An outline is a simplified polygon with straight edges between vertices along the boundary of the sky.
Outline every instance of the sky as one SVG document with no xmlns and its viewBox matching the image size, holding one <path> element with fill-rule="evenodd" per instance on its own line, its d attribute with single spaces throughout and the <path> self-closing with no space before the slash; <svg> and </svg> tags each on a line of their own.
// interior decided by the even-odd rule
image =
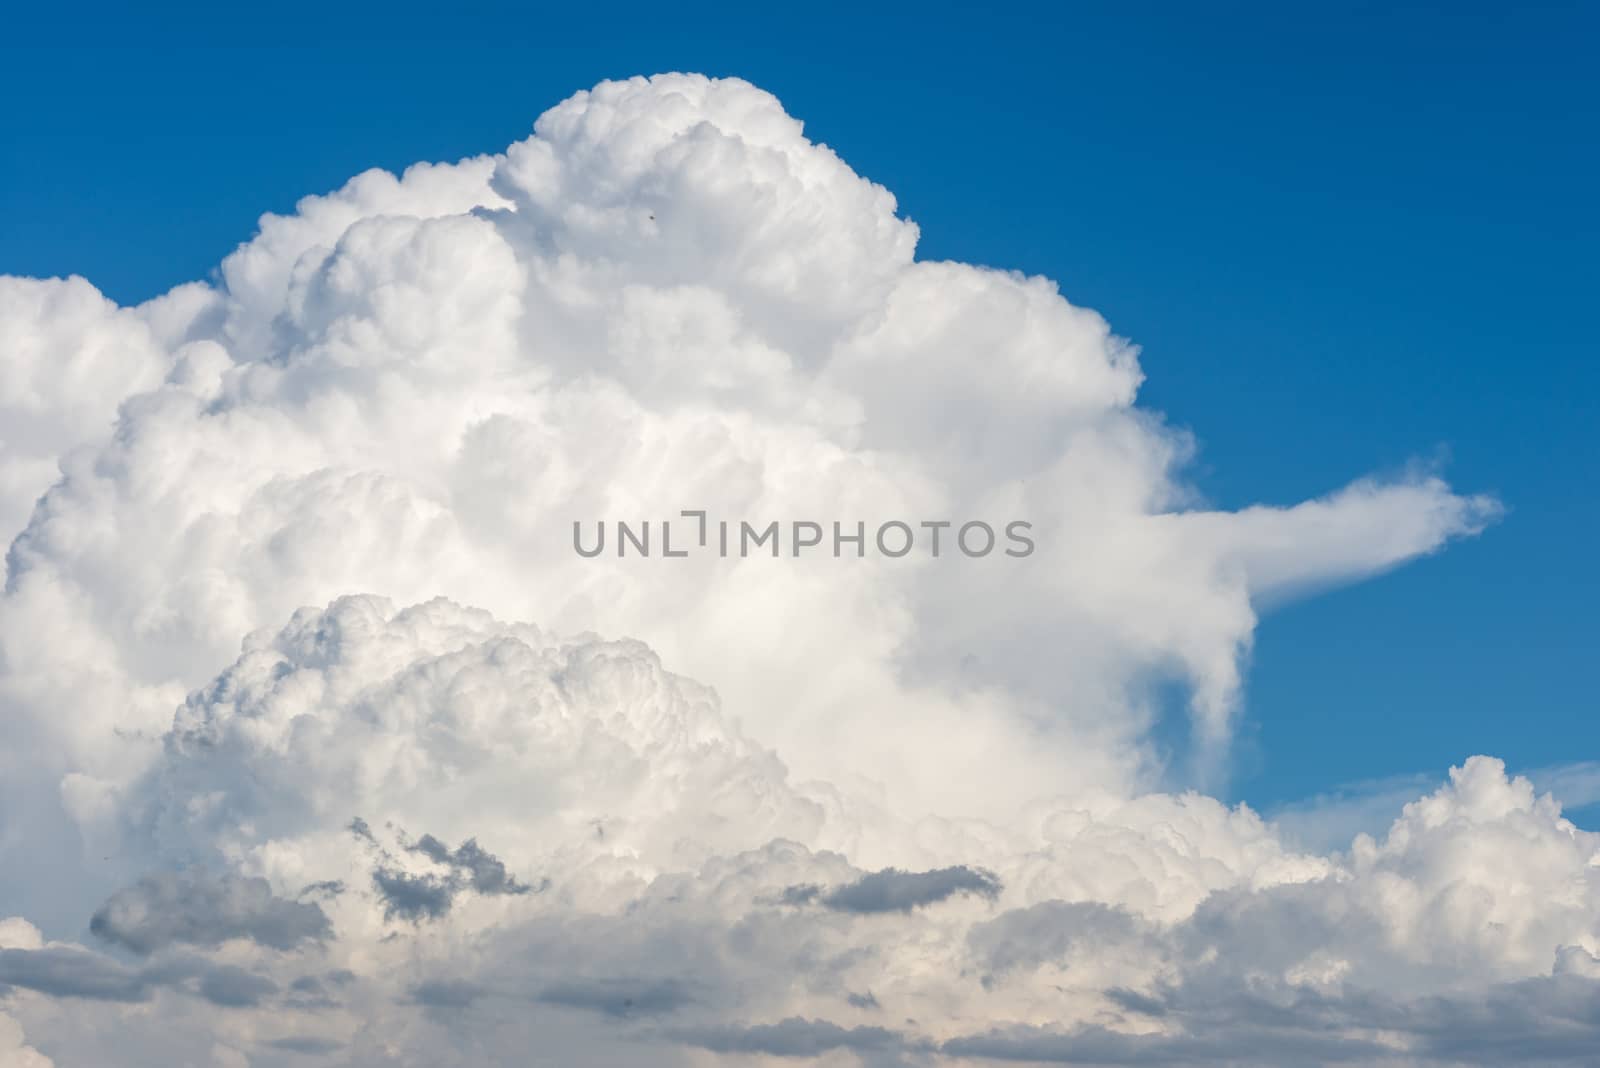
<svg viewBox="0 0 1600 1068">
<path fill-rule="evenodd" d="M 1464 5 L 1442 20 L 1429 5 L 1114 6 L 1004 12 L 979 20 L 963 9 L 700 15 L 653 3 L 592 16 L 470 4 L 449 16 L 400 4 L 379 16 L 350 10 L 99 12 L 70 26 L 27 12 L 0 74 L 8 97 L 28 102 L 3 116 L 0 261 L 15 274 L 82 274 L 118 301 L 143 300 L 205 272 L 252 231 L 261 210 L 283 210 L 367 167 L 461 158 L 523 135 L 539 112 L 577 87 L 636 72 L 692 70 L 743 77 L 777 94 L 808 130 L 894 194 L 922 231 L 920 253 L 1047 275 L 1140 346 L 1148 378 L 1141 400 L 1199 439 L 1193 482 L 1218 505 L 1291 501 L 1371 471 L 1435 462 L 1459 487 L 1500 496 L 1509 515 L 1489 536 L 1383 579 L 1278 610 L 1259 631 L 1249 678 L 1247 735 L 1232 795 L 1269 807 L 1359 780 L 1436 769 L 1480 749 L 1527 769 L 1600 754 L 1590 670 L 1600 578 L 1590 545 L 1600 509 L 1583 476 L 1600 458 L 1589 423 L 1597 384 L 1591 312 L 1595 281 L 1595 76 L 1584 68 L 1597 23 L 1590 4 Z"/>
<path fill-rule="evenodd" d="M 1600 1037 L 1591 1008 L 1600 965 L 1600 742 L 1588 669 L 1596 635 L 1592 301 L 1595 279 L 1593 7 L 1129 5 L 986 14 L 949 7 L 697 13 L 662 4 L 593 11 L 288 6 L 25 13 L 1 47 L 0 299 L 0 534 L 10 545 L 0 606 L 0 1063 L 42 1068 L 122 1056 L 211 1065 L 512 1063 L 535 1035 L 554 1064 L 918 1063 L 1575 1063 Z M 688 506 L 730 519 L 1031 519 L 1033 559 L 581 559 L 569 551 L 568 521 L 670 516 Z"/>
</svg>

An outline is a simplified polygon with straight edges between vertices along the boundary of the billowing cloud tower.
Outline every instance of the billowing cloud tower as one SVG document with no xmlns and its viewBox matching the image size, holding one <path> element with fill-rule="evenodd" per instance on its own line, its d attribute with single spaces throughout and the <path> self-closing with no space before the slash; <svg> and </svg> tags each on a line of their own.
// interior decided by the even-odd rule
<svg viewBox="0 0 1600 1068">
<path fill-rule="evenodd" d="M 0 1062 L 75 1064 L 751 1064 L 769 1056 L 834 1063 L 1495 1063 L 1483 1035 L 1595 1041 L 1600 843 L 1491 758 L 1471 758 L 1377 839 L 1325 857 L 1300 852 L 1250 810 L 1171 788 L 1223 777 L 1245 656 L 1262 600 L 1365 577 L 1478 531 L 1498 512 L 1492 499 L 1460 496 L 1431 474 L 1357 482 L 1295 507 L 1213 511 L 1181 480 L 1191 441 L 1137 404 L 1138 351 L 1045 279 L 915 257 L 916 227 L 767 94 L 743 82 L 671 75 L 599 85 L 542 115 L 531 137 L 491 156 L 363 176 L 262 226 L 216 273 L 135 308 L 118 308 L 82 280 L 0 279 L 0 526 L 9 546 L 0 616 L 0 903 Z M 1177 774 L 1151 742 L 1153 679 L 1187 688 L 1196 750 Z M 574 528 L 619 530 L 653 528 L 653 552 L 575 552 Z M 1026 523 L 1030 552 L 967 552 L 962 526 Z M 713 551 L 721 522 L 779 531 L 753 553 Z M 883 552 L 873 533 L 901 524 L 916 551 Z M 662 552 L 667 522 L 686 556 Z"/>
</svg>

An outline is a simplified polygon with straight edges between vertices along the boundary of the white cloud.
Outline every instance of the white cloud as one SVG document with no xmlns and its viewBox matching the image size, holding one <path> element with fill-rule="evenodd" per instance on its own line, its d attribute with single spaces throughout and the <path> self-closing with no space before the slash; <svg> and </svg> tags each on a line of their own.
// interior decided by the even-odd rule
<svg viewBox="0 0 1600 1068">
<path fill-rule="evenodd" d="M 7 345 L 0 406 L 29 429 L 0 448 L 12 544 L 0 614 L 0 895 L 58 942 L 7 934 L 0 986 L 34 1043 L 69 1064 L 127 1049 L 194 1063 L 504 1063 L 535 1034 L 553 1062 L 684 1063 L 805 1055 L 836 1064 L 1098 1052 L 1160 1061 L 1353 1055 L 1439 1061 L 1430 1029 L 1448 1012 L 1545 1024 L 1590 978 L 1596 943 L 1595 842 L 1496 763 L 1473 760 L 1376 839 L 1327 856 L 1296 851 L 1255 814 L 1196 793 L 1163 793 L 1143 695 L 1154 676 L 1187 682 L 1206 766 L 1222 769 L 1257 609 L 1271 599 L 1371 575 L 1481 529 L 1497 509 L 1424 473 L 1346 486 L 1295 507 L 1210 511 L 1181 478 L 1193 444 L 1136 405 L 1138 351 L 1046 280 L 914 258 L 916 227 L 762 92 L 741 82 L 667 76 L 602 85 L 547 112 L 530 138 L 490 157 L 365 176 L 263 224 L 207 284 L 119 310 L 82 282 L 0 282 Z M 748 521 L 1030 520 L 1038 549 L 1031 557 L 864 559 L 580 559 L 570 544 L 572 521 L 672 519 L 685 507 Z"/>
<path fill-rule="evenodd" d="M 58 463 L 68 452 L 105 440 L 121 399 L 160 384 L 173 358 L 141 314 L 117 307 L 81 278 L 40 280 L 0 275 L 0 337 L 4 338 L 4 358 L 0 363 L 0 533 L 8 542 L 24 528 L 34 503 L 59 476 Z M 181 303 L 180 293 L 167 302 Z"/>
<path fill-rule="evenodd" d="M 19 1024 L 8 1015 L 0 1012 L 0 1065 L 4 1068 L 53 1068 L 53 1061 L 26 1044 L 24 1032 Z"/>
</svg>

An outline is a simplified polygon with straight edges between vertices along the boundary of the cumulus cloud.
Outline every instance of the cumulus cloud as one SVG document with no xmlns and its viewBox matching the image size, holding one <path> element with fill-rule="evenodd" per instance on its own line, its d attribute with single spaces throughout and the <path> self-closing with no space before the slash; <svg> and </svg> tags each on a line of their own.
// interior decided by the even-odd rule
<svg viewBox="0 0 1600 1068">
<path fill-rule="evenodd" d="M 60 463 L 71 452 L 109 439 L 118 405 L 128 396 L 159 386 L 176 362 L 165 341 L 159 308 L 120 309 L 82 278 L 38 279 L 0 276 L 0 338 L 4 338 L 4 359 L 0 363 L 0 477 L 0 535 L 9 543 L 24 527 L 34 504 L 60 475 Z M 189 301 L 193 291 L 179 290 L 157 305 L 180 306 Z"/>
<path fill-rule="evenodd" d="M 1245 658 L 1261 606 L 1390 568 L 1482 529 L 1499 509 L 1424 470 L 1326 488 L 1294 507 L 1216 511 L 1182 480 L 1194 442 L 1138 406 L 1138 349 L 1046 279 L 916 258 L 917 226 L 764 92 L 738 81 L 674 75 L 603 84 L 547 111 L 526 140 L 473 160 L 369 174 L 263 222 L 215 275 L 136 308 L 117 308 L 81 280 L 0 279 L 0 522 L 10 540 L 0 612 L 0 898 L 26 918 L 0 923 L 0 1049 L 61 1060 L 282 1065 L 329 1053 L 352 1065 L 517 1063 L 533 1042 L 557 1063 L 747 1063 L 760 1056 L 846 1064 L 1097 1060 L 1114 1063 L 1581 1061 L 1600 964 L 1599 844 L 1527 781 L 1477 757 L 1374 833 L 1308 852 L 1250 810 L 1189 790 L 1149 743 L 1151 680 L 1179 680 L 1193 697 L 1196 787 L 1225 774 Z M 573 522 L 685 523 L 684 509 L 716 522 L 1031 523 L 1031 556 L 581 557 L 570 543 Z"/>
<path fill-rule="evenodd" d="M 1226 743 L 1257 597 L 1376 572 L 1478 527 L 1494 509 L 1426 475 L 1357 485 L 1298 508 L 1206 512 L 1178 478 L 1190 444 L 1133 406 L 1140 377 L 1135 349 L 1046 280 L 914 258 L 916 227 L 895 214 L 893 198 L 812 142 L 771 97 L 738 82 L 672 77 L 607 84 L 547 112 L 531 137 L 496 156 L 361 178 L 276 218 L 221 265 L 219 286 L 186 290 L 131 313 L 172 363 L 152 389 L 130 388 L 115 428 L 62 474 L 11 548 L 5 630 L 16 700 L 80 704 L 79 716 L 29 726 L 81 775 L 68 804 L 89 806 L 127 755 L 105 740 L 115 728 L 157 735 L 174 701 L 232 655 L 240 636 L 345 592 L 375 592 L 409 603 L 441 593 L 515 619 L 646 639 L 684 673 L 714 685 L 808 777 L 871 776 L 908 803 L 1015 808 L 1072 770 L 1074 778 L 1124 790 L 1148 775 L 1125 688 L 1142 671 L 1172 672 L 1192 682 L 1200 734 L 1214 751 Z M 566 539 L 571 521 L 675 516 L 687 507 L 734 519 L 1032 521 L 1040 549 L 1025 565 L 993 560 L 933 568 L 870 560 L 857 566 L 660 565 L 574 558 Z M 899 761 L 895 741 L 914 725 L 953 741 L 931 761 Z M 101 665 L 93 679 L 62 682 L 66 658 Z M 29 316 L 87 319 L 36 296 Z M 1015 768 L 1003 784 L 982 774 L 1000 760 Z"/>
</svg>

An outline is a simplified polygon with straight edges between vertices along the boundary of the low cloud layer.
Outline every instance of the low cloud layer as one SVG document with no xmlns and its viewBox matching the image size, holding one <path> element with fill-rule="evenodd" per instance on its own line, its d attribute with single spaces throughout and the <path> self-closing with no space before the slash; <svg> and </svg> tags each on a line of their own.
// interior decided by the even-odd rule
<svg viewBox="0 0 1600 1068">
<path fill-rule="evenodd" d="M 1151 1063 L 1579 1064 L 1600 1039 L 1600 840 L 1563 819 L 1559 803 L 1488 756 L 1464 759 L 1375 832 L 1307 852 L 1253 812 L 1193 790 L 1226 777 L 1245 659 L 1261 605 L 1377 574 L 1492 523 L 1495 501 L 1456 493 L 1431 470 L 1323 488 L 1293 507 L 1214 510 L 1182 478 L 1194 442 L 1138 406 L 1138 350 L 1045 279 L 915 258 L 917 227 L 763 92 L 740 81 L 671 75 L 599 85 L 542 115 L 530 137 L 490 156 L 359 177 L 274 217 L 202 282 L 134 308 L 116 308 L 84 281 L 0 278 L 0 521 L 9 544 L 0 614 L 0 899 L 19 915 L 0 921 L 0 1061 L 242 1066 L 520 1064 L 534 1047 L 552 1063 L 687 1064 Z M 1038 549 L 1027 558 L 585 558 L 572 551 L 572 522 L 677 520 L 685 509 L 732 521 L 1028 520 Z M 1150 740 L 1152 681 L 1186 687 L 1196 748 L 1170 768 Z"/>
<path fill-rule="evenodd" d="M 90 932 L 142 955 L 177 943 L 212 948 L 232 939 L 247 939 L 265 947 L 288 950 L 329 935 L 328 919 L 315 902 L 293 901 L 275 896 L 267 880 L 226 875 L 218 877 L 192 873 L 156 873 L 113 895 L 90 919 Z"/>
<path fill-rule="evenodd" d="M 953 866 L 925 872 L 908 872 L 891 869 L 870 873 L 844 885 L 827 890 L 814 885 L 795 886 L 785 891 L 784 901 L 795 904 L 815 903 L 837 911 L 866 914 L 889 912 L 905 912 L 941 901 L 958 894 L 974 894 L 990 898 L 997 897 L 1001 889 L 1000 883 L 992 874 L 962 866 Z"/>
</svg>

